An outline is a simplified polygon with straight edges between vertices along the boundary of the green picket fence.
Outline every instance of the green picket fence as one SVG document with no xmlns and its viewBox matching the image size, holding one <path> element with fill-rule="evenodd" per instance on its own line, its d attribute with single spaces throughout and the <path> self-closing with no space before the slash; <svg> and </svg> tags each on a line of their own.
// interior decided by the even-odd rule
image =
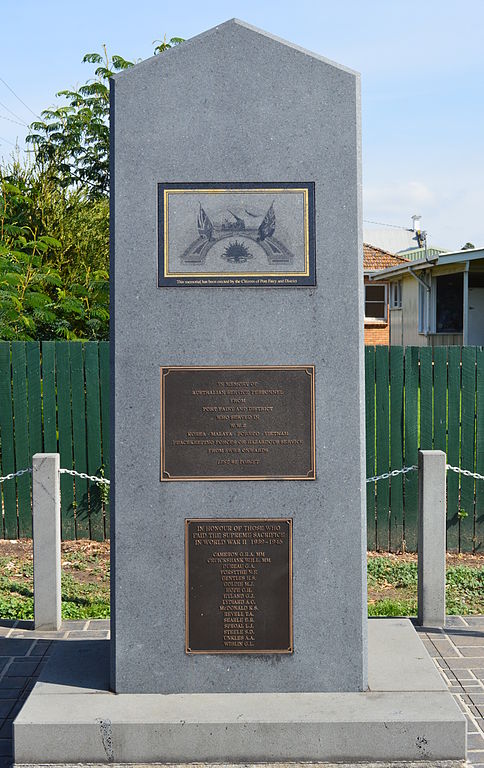
<svg viewBox="0 0 484 768">
<path fill-rule="evenodd" d="M 446 450 L 449 463 L 484 475 L 484 349 L 471 347 L 408 348 L 394 347 L 365 347 L 367 477 L 417 463 L 417 448 Z M 0 342 L 0 474 L 4 475 L 31 465 L 31 456 L 37 452 L 60 452 L 61 466 L 94 475 L 109 477 L 109 342 L 50 342 Z M 367 485 L 368 548 L 385 551 L 416 550 L 418 473 L 411 473 Z M 62 539 L 89 538 L 100 540 L 109 537 L 109 502 L 107 489 L 90 481 L 63 474 L 61 478 Z M 447 542 L 449 550 L 480 551 L 484 548 L 484 482 L 448 472 L 448 499 Z M 2 515 L 0 536 L 11 539 L 31 536 L 31 477 L 27 474 L 1 484 Z"/>
<path fill-rule="evenodd" d="M 448 463 L 484 475 L 484 349 L 474 347 L 366 347 L 365 352 L 366 386 L 366 423 L 367 477 L 416 464 L 418 448 L 446 451 Z M 416 551 L 417 534 L 418 477 L 416 471 L 367 485 L 368 548 L 389 551 Z M 449 471 L 447 475 L 447 550 L 466 552 L 482 551 L 484 546 L 484 482 Z"/>
<path fill-rule="evenodd" d="M 0 439 L 2 476 L 30 465 L 32 455 L 38 452 L 59 452 L 62 467 L 98 476 L 109 476 L 109 342 L 46 342 L 0 342 Z M 109 536 L 109 499 L 105 488 L 89 481 L 63 474 L 61 478 L 62 539 L 90 538 L 99 541 Z M 2 484 L 2 533 L 5 538 L 30 537 L 32 533 L 31 506 L 31 476 L 27 474 Z"/>
</svg>

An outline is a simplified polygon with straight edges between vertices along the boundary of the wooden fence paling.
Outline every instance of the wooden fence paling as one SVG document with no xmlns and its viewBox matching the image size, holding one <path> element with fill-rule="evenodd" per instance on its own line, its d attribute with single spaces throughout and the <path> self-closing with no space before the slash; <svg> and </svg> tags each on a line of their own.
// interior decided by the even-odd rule
<svg viewBox="0 0 484 768">
<path fill-rule="evenodd" d="M 1 474 L 6 475 L 15 472 L 15 449 L 13 429 L 12 396 L 11 384 L 12 380 L 10 353 L 10 343 L 1 341 L 0 346 L 0 408 Z M 4 513 L 2 536 L 8 539 L 16 539 L 18 535 L 17 506 L 16 487 L 15 481 L 11 480 L 2 484 Z"/>
<path fill-rule="evenodd" d="M 365 349 L 365 378 L 366 400 L 366 477 L 374 477 L 376 473 L 375 460 L 375 348 L 368 345 Z M 375 503 L 376 483 L 367 483 L 367 543 L 368 549 L 372 550 L 376 549 L 376 534 Z"/>
<path fill-rule="evenodd" d="M 32 456 L 29 446 L 28 415 L 26 358 L 26 347 L 24 342 L 12 342 L 12 360 L 13 404 L 15 447 L 16 468 L 20 469 L 32 465 Z M 31 478 L 29 474 L 25 474 L 17 478 L 18 524 L 20 537 L 29 537 L 32 533 L 31 502 Z"/>
<path fill-rule="evenodd" d="M 74 341 L 70 346 L 70 370 L 72 394 L 72 419 L 73 433 L 74 467 L 77 472 L 87 473 L 86 426 L 85 391 L 84 366 L 84 358 L 83 343 Z M 90 538 L 89 522 L 88 481 L 76 476 L 75 480 L 76 530 L 76 538 Z"/>
<path fill-rule="evenodd" d="M 433 375 L 432 352 L 432 348 L 428 347 L 422 347 L 419 354 L 420 384 L 420 406 L 419 410 L 420 420 L 420 435 L 419 448 L 426 450 L 431 450 L 433 441 L 432 428 L 432 409 Z"/>
<path fill-rule="evenodd" d="M 29 446 L 30 456 L 42 451 L 42 422 L 40 362 L 40 347 L 39 342 L 26 342 L 26 350 L 28 393 L 28 418 Z"/>
<path fill-rule="evenodd" d="M 388 347 L 379 345 L 376 349 L 375 365 L 376 371 L 376 406 L 377 462 L 377 475 L 388 472 L 390 464 L 389 425 L 389 356 Z M 389 544 L 389 498 L 390 484 L 389 479 L 383 479 L 378 482 L 377 491 L 377 550 L 388 550 Z"/>
<path fill-rule="evenodd" d="M 407 347 L 405 351 L 405 413 L 404 462 L 406 466 L 416 465 L 418 458 L 418 397 L 419 369 L 418 365 L 419 347 Z M 404 483 L 405 495 L 405 545 L 407 550 L 415 551 L 417 542 L 417 518 L 418 490 L 417 473 L 413 471 L 406 474 Z"/>
<path fill-rule="evenodd" d="M 43 449 L 45 453 L 58 453 L 57 438 L 56 390 L 55 375 L 55 342 L 51 341 L 44 341 L 42 344 L 42 389 L 43 411 L 43 438 L 44 442 Z"/>
<path fill-rule="evenodd" d="M 404 398 L 404 381 L 403 374 L 404 356 L 402 347 L 391 346 L 390 351 L 390 377 L 391 383 L 390 406 L 391 422 L 390 426 L 391 432 L 391 470 L 403 468 L 403 444 L 404 414 L 403 406 Z M 390 536 L 390 551 L 399 551 L 402 547 L 404 531 L 403 526 L 404 509 L 403 504 L 403 476 L 399 475 L 391 479 L 391 497 Z"/>
<path fill-rule="evenodd" d="M 98 345 L 86 345 L 85 352 L 86 398 L 87 432 L 88 466 L 89 474 L 99 476 L 102 467 L 101 448 L 100 395 Z M 90 537 L 95 540 L 103 540 L 104 536 L 103 511 L 100 489 L 98 485 L 89 480 L 90 512 Z"/>
<path fill-rule="evenodd" d="M 459 466 L 460 458 L 460 405 L 461 383 L 461 371 L 460 367 L 461 349 L 457 347 L 449 347 L 448 352 L 448 424 L 447 447 L 447 462 L 454 466 Z M 459 475 L 453 472 L 448 472 L 447 477 L 447 550 L 458 550 L 459 542 Z"/>
<path fill-rule="evenodd" d="M 108 479 L 110 476 L 110 377 L 109 342 L 101 341 L 99 345 L 100 379 L 101 405 L 102 454 L 104 473 Z M 105 536 L 109 539 L 110 531 L 109 500 L 109 494 L 105 502 Z"/>
<path fill-rule="evenodd" d="M 484 350 L 474 348 L 365 347 L 365 354 L 367 477 L 416 463 L 418 447 L 447 451 L 448 463 L 484 473 Z M 109 433 L 109 342 L 47 342 L 0 342 L 0 472 L 7 474 L 31 465 L 34 451 L 61 452 L 61 466 L 110 478 Z M 367 485 L 368 548 L 397 551 L 404 546 L 410 551 L 416 548 L 417 490 L 417 473 L 410 473 Z M 482 551 L 484 544 L 484 482 L 448 472 L 447 547 L 452 550 Z M 109 502 L 95 483 L 63 474 L 61 478 L 63 539 L 90 537 L 100 540 L 109 536 Z M 31 535 L 31 480 L 29 474 L 1 485 L 2 516 L 0 535 L 9 538 Z"/>
<path fill-rule="evenodd" d="M 55 342 L 56 384 L 59 443 L 59 448 L 61 467 L 71 469 L 73 465 L 72 429 L 71 410 L 71 389 L 69 360 L 70 356 L 70 344 L 66 342 Z M 75 538 L 74 503 L 74 484 L 72 476 L 65 474 L 61 474 L 61 504 L 62 538 L 66 540 Z"/>
<path fill-rule="evenodd" d="M 435 347 L 433 351 L 434 365 L 434 383 L 433 406 L 433 413 L 434 435 L 433 446 L 434 450 L 441 450 L 446 452 L 447 448 L 447 347 Z"/>
<path fill-rule="evenodd" d="M 476 401 L 476 412 L 477 416 L 476 425 L 476 472 L 484 477 L 484 349 L 478 349 L 476 356 L 476 372 L 477 376 L 476 381 L 477 392 Z M 475 520 L 475 547 L 477 551 L 482 551 L 484 547 L 484 480 L 476 480 L 476 497 Z"/>
<path fill-rule="evenodd" d="M 475 424 L 475 415 L 476 349 L 472 347 L 462 348 L 462 382 L 461 451 L 461 466 L 474 472 Z M 467 551 L 472 550 L 474 537 L 474 494 L 475 480 L 471 477 L 461 476 L 460 521 L 460 549 Z"/>
</svg>

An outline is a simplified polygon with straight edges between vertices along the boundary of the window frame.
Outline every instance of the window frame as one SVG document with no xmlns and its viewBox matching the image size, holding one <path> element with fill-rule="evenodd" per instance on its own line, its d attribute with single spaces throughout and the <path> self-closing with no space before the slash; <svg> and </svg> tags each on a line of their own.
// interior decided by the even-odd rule
<svg viewBox="0 0 484 768">
<path fill-rule="evenodd" d="M 388 290 L 389 284 L 387 283 L 368 282 L 364 284 L 365 291 L 364 322 L 387 324 L 388 322 Z M 369 287 L 371 288 L 378 287 L 384 288 L 384 317 L 367 316 L 366 312 L 367 302 L 366 294 Z M 369 304 L 381 304 L 381 300 L 372 302 L 370 299 Z"/>
<path fill-rule="evenodd" d="M 402 310 L 402 280 L 397 280 L 390 283 L 390 295 L 389 304 L 390 310 Z"/>
</svg>

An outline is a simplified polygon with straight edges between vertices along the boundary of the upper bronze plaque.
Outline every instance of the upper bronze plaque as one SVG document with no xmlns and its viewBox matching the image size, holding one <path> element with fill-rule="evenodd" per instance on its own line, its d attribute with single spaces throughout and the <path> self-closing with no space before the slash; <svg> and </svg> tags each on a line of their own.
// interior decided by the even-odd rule
<svg viewBox="0 0 484 768">
<path fill-rule="evenodd" d="M 159 286 L 284 287 L 315 285 L 314 182 L 297 182 L 265 183 L 166 183 L 158 185 L 158 230 Z"/>
<path fill-rule="evenodd" d="M 192 480 L 267 480 L 272 479 L 315 480 L 315 435 L 314 366 L 254 366 L 250 367 L 161 367 L 161 481 Z"/>
</svg>

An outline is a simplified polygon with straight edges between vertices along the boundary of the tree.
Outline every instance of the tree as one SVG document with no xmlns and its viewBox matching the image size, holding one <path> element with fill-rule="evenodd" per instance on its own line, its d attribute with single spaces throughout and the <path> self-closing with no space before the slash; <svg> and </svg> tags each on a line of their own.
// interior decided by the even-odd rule
<svg viewBox="0 0 484 768">
<path fill-rule="evenodd" d="M 104 47 L 104 55 L 93 53 L 84 55 L 84 62 L 96 65 L 95 77 L 76 90 L 59 91 L 65 103 L 42 112 L 42 120 L 31 124 L 31 132 L 27 139 L 33 146 L 32 160 L 23 162 L 14 157 L 10 163 L 0 165 L 0 338 L 26 340 L 39 338 L 88 339 L 107 339 L 109 332 L 109 207 L 107 196 L 109 185 L 109 79 L 114 73 L 130 67 L 133 63 L 120 56 L 109 58 Z M 156 42 L 155 56 L 183 41 L 180 37 Z"/>
<path fill-rule="evenodd" d="M 62 90 L 56 95 L 64 98 L 65 103 L 41 112 L 42 121 L 33 122 L 30 127 L 31 132 L 26 139 L 33 147 L 36 161 L 51 173 L 57 184 L 63 187 L 83 187 L 91 198 L 106 195 L 109 190 L 109 80 L 115 73 L 131 67 L 133 63 L 118 55 L 109 58 L 105 45 L 103 54 L 89 53 L 83 57 L 83 62 L 98 65 L 94 73 L 94 77 L 76 90 Z M 182 42 L 182 38 L 175 37 L 168 40 L 158 41 L 154 51 L 156 55 Z"/>
<path fill-rule="evenodd" d="M 16 162 L 0 170 L 0 338 L 26 340 L 38 338 L 90 339 L 107 338 L 109 330 L 109 286 L 108 263 L 109 237 L 108 202 L 106 198 L 89 199 L 80 189 L 65 190 L 55 186 L 51 176 L 38 167 Z"/>
<path fill-rule="evenodd" d="M 475 247 L 475 245 L 474 244 L 470 242 L 466 242 L 462 247 L 461 250 L 465 250 L 474 249 Z"/>
</svg>

